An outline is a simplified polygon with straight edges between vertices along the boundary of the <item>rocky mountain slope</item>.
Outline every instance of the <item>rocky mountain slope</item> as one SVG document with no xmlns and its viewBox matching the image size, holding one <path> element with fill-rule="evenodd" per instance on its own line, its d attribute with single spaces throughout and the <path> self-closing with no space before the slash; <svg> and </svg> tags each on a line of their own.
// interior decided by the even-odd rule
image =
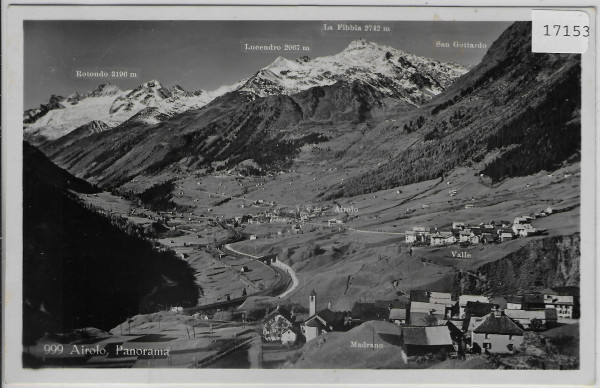
<svg viewBox="0 0 600 388">
<path fill-rule="evenodd" d="M 413 112 L 411 116 L 399 121 L 390 137 L 411 134 L 418 138 L 411 146 L 400 150 L 394 158 L 379 168 L 349 180 L 342 188 L 330 191 L 329 197 L 351 196 L 429 179 L 439 178 L 458 166 L 481 162 L 492 150 L 499 154 L 480 172 L 495 181 L 514 176 L 523 176 L 542 170 L 554 170 L 564 162 L 577 161 L 580 157 L 581 140 L 580 115 L 580 56 L 571 54 L 547 54 L 531 52 L 531 23 L 519 22 L 509 27 L 492 45 L 479 65 L 460 78 L 443 93 Z"/>
<path fill-rule="evenodd" d="M 104 84 L 90 92 L 82 94 L 75 93 L 67 97 L 52 96 L 48 102 L 35 109 L 28 110 L 24 113 L 25 139 L 32 143 L 38 144 L 64 136 L 72 130 L 93 120 L 102 121 L 111 127 L 117 126 L 142 110 L 152 108 L 164 118 L 192 109 L 196 109 L 231 91 L 246 92 L 259 97 L 275 95 L 291 95 L 315 87 L 329 86 L 339 82 L 351 83 L 358 81 L 376 90 L 384 96 L 400 99 L 415 105 L 420 105 L 442 91 L 467 70 L 459 65 L 416 56 L 393 48 L 359 40 L 353 42 L 343 51 L 335 55 L 311 59 L 303 57 L 293 61 L 281 57 L 249 78 L 210 92 L 205 91 L 189 92 L 177 85 L 168 89 L 156 80 L 149 81 L 130 91 L 122 91 L 116 85 Z"/>
<path fill-rule="evenodd" d="M 462 273 L 456 275 L 456 292 L 460 294 L 478 294 L 515 295 L 547 288 L 572 286 L 579 287 L 580 273 L 580 235 L 579 233 L 572 235 L 547 238 L 533 241 L 502 259 L 482 266 L 476 270 L 476 274 Z"/>
<path fill-rule="evenodd" d="M 354 40 L 342 52 L 334 55 L 312 59 L 304 56 L 293 61 L 280 57 L 268 66 L 260 70 L 239 88 L 261 96 L 280 94 L 291 95 L 312 87 L 331 85 L 339 81 L 361 81 L 380 91 L 384 95 L 401 99 L 416 105 L 420 105 L 445 89 L 458 77 L 468 71 L 463 66 L 452 63 L 444 63 L 431 59 L 416 56 L 391 47 L 361 40 Z"/>
<path fill-rule="evenodd" d="M 117 186 L 139 175 L 151 176 L 163 173 L 187 173 L 235 168 L 239 163 L 250 161 L 258 166 L 254 173 L 274 171 L 289 167 L 301 147 L 330 140 L 329 131 L 333 127 L 351 130 L 359 123 L 370 120 L 373 113 L 385 110 L 388 105 L 409 104 L 400 100 L 387 101 L 382 91 L 356 79 L 352 83 L 340 81 L 332 85 L 314 87 L 291 96 L 281 95 L 258 97 L 248 92 L 240 91 L 233 92 L 216 99 L 205 107 L 151 123 L 133 118 L 114 129 L 91 135 L 68 144 L 61 139 L 43 145 L 42 149 L 59 165 L 78 176 L 107 187 Z"/>
<path fill-rule="evenodd" d="M 92 91 L 83 94 L 75 93 L 67 97 L 52 96 L 47 104 L 43 104 L 38 108 L 25 111 L 24 116 L 24 138 L 32 144 L 40 144 L 47 140 L 52 140 L 62 137 L 77 128 L 86 125 L 94 121 L 101 121 L 111 128 L 120 124 L 145 108 L 155 108 L 165 115 L 170 115 L 203 105 L 212 99 L 207 93 L 201 92 L 192 93 L 184 91 L 181 87 L 165 88 L 157 80 L 151 80 L 130 91 L 122 91 L 118 86 L 109 84 L 102 84 Z"/>
</svg>

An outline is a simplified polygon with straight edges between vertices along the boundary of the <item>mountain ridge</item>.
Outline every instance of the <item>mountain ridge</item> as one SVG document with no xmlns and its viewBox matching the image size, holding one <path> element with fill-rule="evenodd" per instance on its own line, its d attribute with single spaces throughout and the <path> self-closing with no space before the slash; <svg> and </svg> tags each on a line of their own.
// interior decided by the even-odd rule
<svg viewBox="0 0 600 388">
<path fill-rule="evenodd" d="M 417 135 L 419 139 L 409 148 L 402 150 L 384 165 L 351 179 L 343 187 L 328 191 L 327 198 L 346 197 L 430 179 L 442 178 L 454 168 L 466 164 L 476 165 L 489 153 L 496 149 L 500 154 L 479 172 L 496 182 L 508 177 L 528 175 L 544 169 L 553 170 L 566 160 L 577 161 L 581 145 L 580 114 L 580 56 L 567 54 L 540 54 L 531 52 L 531 25 L 522 21 L 512 25 L 491 45 L 482 62 L 460 78 L 443 93 L 414 111 L 410 120 L 405 120 L 402 132 Z"/>
<path fill-rule="evenodd" d="M 24 138 L 33 144 L 40 144 L 49 140 L 55 140 L 67 134 L 72 130 L 94 120 L 102 121 L 113 129 L 146 108 L 156 108 L 163 118 L 201 107 L 232 91 L 247 92 L 259 97 L 264 97 L 277 94 L 292 95 L 314 87 L 332 85 L 340 81 L 360 81 L 382 92 L 385 96 L 402 100 L 414 105 L 420 105 L 449 86 L 455 78 L 466 72 L 466 68 L 452 63 L 443 63 L 372 42 L 352 41 L 345 50 L 337 54 L 309 59 L 302 57 L 294 61 L 280 57 L 248 78 L 228 86 L 222 86 L 210 92 L 204 90 L 190 92 L 177 85 L 167 89 L 157 80 L 150 80 L 131 90 L 122 90 L 116 85 L 105 83 L 88 92 L 71 94 L 67 98 L 53 95 L 47 103 L 24 112 Z"/>
</svg>

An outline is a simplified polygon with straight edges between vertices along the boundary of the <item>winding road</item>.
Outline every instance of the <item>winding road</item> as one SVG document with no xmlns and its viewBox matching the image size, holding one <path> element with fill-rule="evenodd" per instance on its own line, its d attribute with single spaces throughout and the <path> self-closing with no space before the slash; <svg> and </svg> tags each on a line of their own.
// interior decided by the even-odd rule
<svg viewBox="0 0 600 388">
<path fill-rule="evenodd" d="M 292 285 L 286 290 L 282 293 L 275 296 L 279 298 L 283 298 L 289 294 L 297 288 L 299 284 L 298 278 L 292 268 L 278 260 L 271 263 L 272 268 L 273 267 L 279 268 L 292 278 Z M 226 249 L 239 255 L 248 257 L 252 259 L 259 259 L 259 256 L 253 255 L 239 251 L 231 247 L 231 244 L 225 244 L 224 246 Z"/>
</svg>

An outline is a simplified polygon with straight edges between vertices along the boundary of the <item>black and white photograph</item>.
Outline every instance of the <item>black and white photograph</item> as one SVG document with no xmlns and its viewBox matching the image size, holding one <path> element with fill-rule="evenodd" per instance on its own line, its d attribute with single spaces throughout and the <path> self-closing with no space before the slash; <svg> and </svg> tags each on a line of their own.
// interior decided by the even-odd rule
<svg viewBox="0 0 600 388">
<path fill-rule="evenodd" d="M 596 335 L 580 328 L 580 320 L 594 321 L 595 309 L 582 305 L 583 262 L 596 259 L 583 255 L 582 215 L 594 208 L 582 208 L 582 171 L 586 170 L 583 142 L 584 124 L 583 92 L 581 52 L 539 52 L 531 35 L 591 37 L 590 25 L 548 24 L 539 32 L 531 20 L 413 20 L 317 18 L 310 19 L 118 20 L 89 19 L 27 20 L 22 21 L 22 128 L 22 160 L 22 230 L 21 367 L 30 371 L 54 369 L 148 369 L 493 370 L 580 371 L 583 362 L 580 347 Z"/>
</svg>

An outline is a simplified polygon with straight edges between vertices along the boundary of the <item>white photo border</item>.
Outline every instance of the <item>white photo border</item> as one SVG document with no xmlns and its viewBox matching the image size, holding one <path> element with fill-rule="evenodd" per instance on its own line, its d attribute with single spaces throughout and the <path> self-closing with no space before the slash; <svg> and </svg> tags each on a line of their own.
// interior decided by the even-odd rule
<svg viewBox="0 0 600 388">
<path fill-rule="evenodd" d="M 594 1 L 573 1 L 568 9 L 582 9 L 589 13 L 592 32 L 588 51 L 582 55 L 582 111 L 581 276 L 580 371 L 454 370 L 375 370 L 226 370 L 210 369 L 196 370 L 174 369 L 47 369 L 37 370 L 23 369 L 21 363 L 22 305 L 22 139 L 23 85 L 23 20 L 336 20 L 391 20 L 524 21 L 531 20 L 531 9 L 560 7 L 560 1 L 512 1 L 412 2 L 382 1 L 378 7 L 355 1 L 331 2 L 326 6 L 289 6 L 281 2 L 277 6 L 211 5 L 185 1 L 179 3 L 196 5 L 165 6 L 157 2 L 131 2 L 103 2 L 98 7 L 84 2 L 64 1 L 62 5 L 41 5 L 30 2 L 5 0 L 2 5 L 2 138 L 3 286 L 3 376 L 6 386 L 84 385 L 141 386 L 156 384 L 174 386 L 229 384 L 286 386 L 302 384 L 345 384 L 369 386 L 375 384 L 421 384 L 428 386 L 476 384 L 559 385 L 595 385 L 597 328 L 596 267 L 595 259 L 597 251 L 596 209 L 597 153 L 598 138 L 596 134 L 597 104 L 596 28 L 598 16 Z"/>
</svg>

